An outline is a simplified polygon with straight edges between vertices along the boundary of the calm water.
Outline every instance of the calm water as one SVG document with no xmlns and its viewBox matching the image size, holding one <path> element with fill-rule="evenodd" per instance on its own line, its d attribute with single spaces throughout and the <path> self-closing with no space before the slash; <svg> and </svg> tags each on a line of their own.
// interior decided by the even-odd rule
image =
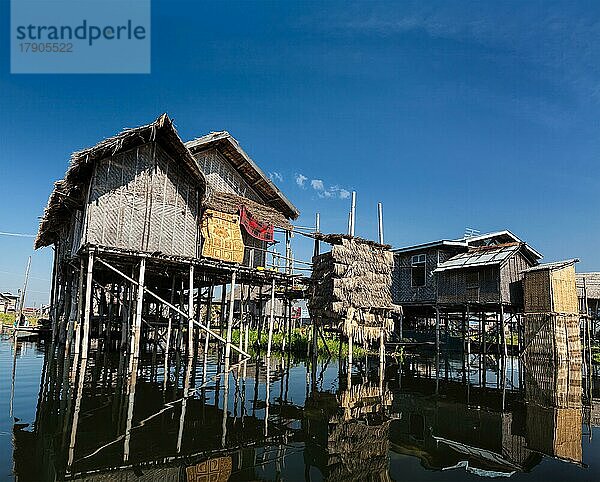
<svg viewBox="0 0 600 482">
<path fill-rule="evenodd" d="M 600 480 L 600 431 L 589 423 L 594 414 L 581 401 L 581 371 L 549 373 L 547 365 L 519 371 L 519 361 L 510 358 L 505 367 L 491 356 L 485 360 L 473 356 L 464 367 L 461 358 L 441 358 L 437 378 L 432 355 L 407 355 L 400 367 L 390 358 L 382 381 L 375 360 L 356 362 L 351 380 L 338 360 L 320 361 L 314 370 L 304 361 L 278 357 L 231 366 L 227 377 L 215 354 L 191 362 L 172 358 L 166 383 L 161 355 L 142 358 L 136 380 L 126 377 L 127 360 L 115 353 L 93 352 L 83 371 L 71 369 L 71 360 L 50 355 L 50 346 L 42 341 L 13 343 L 4 338 L 0 342 L 0 480 L 180 481 L 191 480 L 228 480 L 333 480 L 462 481 L 505 476 L 520 480 L 568 481 Z"/>
</svg>

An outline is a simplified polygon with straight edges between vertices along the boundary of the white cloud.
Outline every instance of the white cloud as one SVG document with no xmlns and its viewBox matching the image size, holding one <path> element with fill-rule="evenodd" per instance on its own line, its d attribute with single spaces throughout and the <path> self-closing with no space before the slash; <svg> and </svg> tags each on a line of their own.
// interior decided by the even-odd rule
<svg viewBox="0 0 600 482">
<path fill-rule="evenodd" d="M 313 179 L 312 181 L 311 179 L 311 187 L 316 190 L 319 191 L 324 191 L 324 184 L 322 180 L 317 179 Z"/>
<path fill-rule="evenodd" d="M 280 173 L 275 171 L 269 173 L 269 178 L 271 181 L 275 181 L 282 182 L 284 181 L 283 175 Z"/>
<path fill-rule="evenodd" d="M 305 187 L 305 183 L 308 178 L 302 174 L 296 174 L 295 177 L 296 184 L 300 187 L 303 188 Z"/>
<path fill-rule="evenodd" d="M 310 179 L 310 186 L 317 194 L 320 199 L 348 199 L 350 196 L 350 191 L 335 184 L 328 187 L 322 179 Z M 302 174 L 297 174 L 295 176 L 296 183 L 300 188 L 305 189 L 307 185 L 308 178 Z"/>
<path fill-rule="evenodd" d="M 344 189 L 340 189 L 339 194 L 339 198 L 342 199 L 347 199 L 349 198 L 351 193 L 348 190 Z"/>
</svg>

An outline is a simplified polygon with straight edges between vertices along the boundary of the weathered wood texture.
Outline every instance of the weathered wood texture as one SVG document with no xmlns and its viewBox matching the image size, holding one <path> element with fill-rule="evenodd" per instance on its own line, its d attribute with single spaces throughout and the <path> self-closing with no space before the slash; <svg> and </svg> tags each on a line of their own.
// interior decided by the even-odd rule
<svg viewBox="0 0 600 482">
<path fill-rule="evenodd" d="M 455 269 L 438 273 L 438 302 L 443 304 L 466 303 L 500 303 L 500 268 L 495 266 L 486 267 L 465 269 Z"/>
<path fill-rule="evenodd" d="M 156 143 L 150 143 L 101 160 L 95 166 L 86 212 L 86 230 L 84 238 L 87 243 L 132 250 L 193 257 L 197 256 L 198 246 L 199 187 L 181 163 L 176 162 Z"/>
<path fill-rule="evenodd" d="M 517 252 L 500 265 L 495 265 L 449 270 L 438 273 L 437 285 L 438 291 L 437 302 L 444 304 L 471 303 L 494 304 L 508 304 L 519 308 L 523 306 L 523 270 L 532 266 L 532 263 L 519 252 Z"/>
<path fill-rule="evenodd" d="M 437 268 L 439 264 L 445 262 L 462 250 L 455 248 L 440 248 L 437 247 L 404 253 L 394 253 L 394 260 L 393 283 L 393 301 L 398 304 L 415 303 L 435 303 L 437 295 L 437 279 L 433 272 Z M 426 280 L 424 286 L 413 286 L 411 270 L 412 270 L 411 262 L 413 255 L 426 254 Z"/>
</svg>

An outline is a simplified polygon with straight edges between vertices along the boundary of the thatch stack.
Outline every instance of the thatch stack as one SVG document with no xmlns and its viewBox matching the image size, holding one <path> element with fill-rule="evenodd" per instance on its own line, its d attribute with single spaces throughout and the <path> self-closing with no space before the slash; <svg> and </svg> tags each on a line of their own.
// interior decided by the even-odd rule
<svg viewBox="0 0 600 482">
<path fill-rule="evenodd" d="M 392 303 L 391 285 L 392 281 L 393 255 L 388 246 L 378 244 L 358 238 L 351 238 L 347 236 L 338 235 L 327 239 L 332 243 L 332 251 L 313 257 L 312 292 L 308 306 L 312 318 L 322 323 L 337 323 L 346 335 L 352 334 L 356 341 L 363 342 L 378 339 L 382 328 L 387 332 L 393 329 L 392 313 L 400 309 Z"/>
<path fill-rule="evenodd" d="M 378 425 L 369 425 L 363 422 L 339 420 L 334 417 L 329 422 L 330 430 L 327 450 L 329 455 L 328 464 L 328 475 L 327 480 L 332 481 L 360 480 L 365 481 L 379 481 L 383 482 L 391 480 L 388 473 L 389 463 L 388 453 L 389 449 L 389 431 L 390 421 L 385 421 Z"/>
</svg>

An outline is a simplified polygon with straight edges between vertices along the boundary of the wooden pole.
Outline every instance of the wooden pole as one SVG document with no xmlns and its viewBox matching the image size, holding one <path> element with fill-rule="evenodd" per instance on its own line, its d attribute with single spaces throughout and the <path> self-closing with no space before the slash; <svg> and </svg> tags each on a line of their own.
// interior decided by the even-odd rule
<svg viewBox="0 0 600 482">
<path fill-rule="evenodd" d="M 228 317 L 226 338 L 225 359 L 226 363 L 228 363 L 230 355 L 232 345 L 231 343 L 234 308 L 235 294 L 236 273 L 234 270 L 231 275 L 231 282 L 230 293 L 229 308 Z"/>
<path fill-rule="evenodd" d="M 378 228 L 379 242 L 380 244 L 384 244 L 383 219 L 382 204 L 380 201 L 378 204 Z"/>
<path fill-rule="evenodd" d="M 195 352 L 194 347 L 194 304 L 193 300 L 194 292 L 194 265 L 191 264 L 189 268 L 188 303 L 188 356 L 193 357 Z"/>
<path fill-rule="evenodd" d="M 271 302 L 270 311 L 269 328 L 268 339 L 267 354 L 267 358 L 271 357 L 272 339 L 273 335 L 274 319 L 275 297 L 275 280 L 274 277 L 272 281 L 271 294 Z"/>
<path fill-rule="evenodd" d="M 320 233 L 320 213 L 316 213 L 315 222 L 315 233 Z M 320 253 L 320 241 L 317 239 L 315 239 L 314 249 L 313 256 L 318 256 Z"/>
<path fill-rule="evenodd" d="M 89 250 L 88 256 L 86 286 L 85 294 L 84 315 L 82 323 L 82 359 L 87 359 L 88 355 L 90 324 L 90 319 L 92 307 L 92 278 L 94 259 L 94 252 Z"/>
<path fill-rule="evenodd" d="M 169 379 L 169 355 L 171 339 L 172 331 L 172 319 L 173 317 L 171 313 L 168 313 L 168 323 L 166 339 L 164 355 L 165 356 L 164 363 L 164 388 L 167 389 L 167 383 Z M 170 299 L 172 304 L 174 302 L 175 284 L 176 280 L 176 276 L 172 276 L 171 294 Z"/>
<path fill-rule="evenodd" d="M 440 311 L 438 307 L 436 305 L 435 311 L 436 311 L 435 332 L 435 345 L 436 353 L 439 353 L 440 347 Z"/>
<path fill-rule="evenodd" d="M 226 296 L 226 284 L 222 284 L 221 301 L 221 310 L 219 320 L 219 328 L 221 337 L 223 337 L 224 326 L 225 318 Z"/>
<path fill-rule="evenodd" d="M 214 292 L 214 284 L 211 284 L 209 291 L 209 295 L 207 307 L 207 314 L 206 325 L 208 330 L 205 334 L 204 343 L 204 354 L 208 353 L 210 333 L 212 314 L 212 307 Z"/>
<path fill-rule="evenodd" d="M 25 300 L 30 270 L 31 262 L 31 256 L 29 256 L 26 268 L 24 283 L 19 302 L 19 309 L 16 321 L 17 321 L 17 326 L 19 326 L 21 322 Z"/>
<path fill-rule="evenodd" d="M 176 312 L 186 319 L 188 319 L 188 315 L 183 311 L 165 300 L 144 286 L 143 291 L 164 304 L 172 310 Z M 139 285 L 139 283 L 132 278 L 128 276 L 118 269 L 103 260 L 99 259 L 98 261 L 105 266 L 135 285 Z M 208 332 L 212 336 L 223 343 L 227 341 L 218 334 L 210 330 L 203 324 L 195 320 L 193 322 L 203 330 Z M 250 356 L 245 352 L 241 354 L 247 357 Z M 239 349 L 235 346 L 232 346 L 236 351 Z"/>
<path fill-rule="evenodd" d="M 145 258 L 141 258 L 140 262 L 136 298 L 136 305 L 134 323 L 131 338 L 131 350 L 129 368 L 129 372 L 132 373 L 134 366 L 134 359 L 137 359 L 139 355 L 139 349 L 141 333 L 143 301 L 145 277 L 145 272 L 146 262 Z"/>
<path fill-rule="evenodd" d="M 382 327 L 380 330 L 379 356 L 380 366 L 383 366 L 385 362 L 385 331 Z"/>
<path fill-rule="evenodd" d="M 351 200 L 351 204 L 350 225 L 350 235 L 353 236 L 355 235 L 355 231 L 356 209 L 356 192 L 352 190 Z"/>
</svg>

